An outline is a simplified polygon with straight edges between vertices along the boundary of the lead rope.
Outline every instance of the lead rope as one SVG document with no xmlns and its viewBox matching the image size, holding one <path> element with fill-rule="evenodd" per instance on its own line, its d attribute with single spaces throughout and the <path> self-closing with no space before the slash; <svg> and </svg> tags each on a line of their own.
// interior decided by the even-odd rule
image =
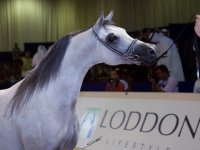
<svg viewBox="0 0 200 150">
<path fill-rule="evenodd" d="M 166 57 L 167 52 L 169 51 L 171 47 L 175 44 L 182 35 L 186 29 L 188 27 L 190 22 L 191 22 L 193 18 L 196 14 L 193 14 L 188 20 L 186 24 L 182 30 L 178 35 L 174 41 L 169 47 L 166 51 L 165 51 L 156 59 L 155 63 L 157 64 L 158 61 L 162 58 Z"/>
</svg>

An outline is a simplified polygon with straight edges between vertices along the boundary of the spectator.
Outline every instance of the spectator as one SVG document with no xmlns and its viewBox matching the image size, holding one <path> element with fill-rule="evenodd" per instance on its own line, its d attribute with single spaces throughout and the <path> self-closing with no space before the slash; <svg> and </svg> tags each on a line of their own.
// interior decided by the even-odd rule
<svg viewBox="0 0 200 150">
<path fill-rule="evenodd" d="M 10 79 L 10 73 L 9 72 L 10 70 L 7 66 L 6 68 L 6 63 L 0 63 L 0 71 L 1 69 L 0 78 L 0 83 L 7 83 Z"/>
<path fill-rule="evenodd" d="M 163 28 L 160 30 L 163 35 L 169 37 L 169 30 L 165 28 Z"/>
<path fill-rule="evenodd" d="M 13 84 L 19 81 L 20 80 L 21 80 L 22 75 L 22 71 L 23 63 L 21 59 L 19 60 L 14 60 L 12 63 L 12 67 L 11 65 L 12 70 L 11 75 L 11 81 L 9 81 Z"/>
<path fill-rule="evenodd" d="M 111 77 L 108 83 L 107 82 L 106 91 L 124 91 L 128 90 L 128 84 L 125 80 L 121 80 L 120 78 L 120 74 L 119 71 L 115 70 L 112 70 L 111 73 Z"/>
<path fill-rule="evenodd" d="M 32 60 L 30 54 L 31 53 L 27 50 L 26 50 L 23 58 L 22 59 L 23 64 L 22 71 L 22 77 L 25 77 L 28 72 L 28 71 L 32 69 Z"/>
<path fill-rule="evenodd" d="M 141 41 L 145 42 L 150 43 L 149 36 L 150 32 L 151 34 L 151 29 L 149 28 L 144 28 L 142 31 L 142 36 Z"/>
<path fill-rule="evenodd" d="M 156 45 L 157 47 L 157 53 L 159 57 L 163 52 L 164 52 L 169 49 L 168 54 L 167 52 L 167 57 L 163 58 L 158 61 L 158 65 L 164 64 L 163 65 L 167 66 L 167 67 L 171 73 L 177 80 L 178 81 L 183 81 L 185 80 L 183 70 L 181 60 L 178 51 L 178 49 L 174 43 L 173 45 L 173 40 L 159 32 L 157 32 L 149 34 L 151 35 L 148 36 L 151 37 L 151 41 L 157 43 Z"/>
<path fill-rule="evenodd" d="M 196 15 L 196 20 L 194 29 L 197 35 L 200 37 L 200 15 Z"/>
<path fill-rule="evenodd" d="M 196 18 L 195 26 L 194 29 L 197 35 L 200 37 L 200 15 L 197 15 Z M 193 91 L 193 93 L 200 93 L 200 79 L 196 80 Z M 198 61 L 200 61 L 199 59 Z"/>
<path fill-rule="evenodd" d="M 156 82 L 154 78 L 150 77 L 149 78 L 149 79 L 152 84 L 152 91 L 161 92 L 178 92 L 178 83 L 176 79 L 177 78 L 175 78 L 169 74 L 168 68 L 164 65 L 160 65 L 156 67 L 156 74 L 159 81 L 158 80 L 158 85 Z"/>
<path fill-rule="evenodd" d="M 47 50 L 45 46 L 44 45 L 40 45 L 40 47 L 39 45 L 37 51 L 33 57 L 32 62 L 32 66 L 33 68 L 39 65 L 42 59 L 46 56 L 47 52 Z"/>
<path fill-rule="evenodd" d="M 12 56 L 13 60 L 20 60 L 21 59 L 20 54 L 20 47 L 19 49 L 17 42 L 16 44 L 15 42 L 14 47 L 12 51 Z"/>
</svg>

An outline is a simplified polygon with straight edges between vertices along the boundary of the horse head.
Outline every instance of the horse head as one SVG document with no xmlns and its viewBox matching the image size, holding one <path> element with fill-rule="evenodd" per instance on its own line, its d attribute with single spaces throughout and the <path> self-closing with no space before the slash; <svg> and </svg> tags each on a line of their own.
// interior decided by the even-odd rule
<svg viewBox="0 0 200 150">
<path fill-rule="evenodd" d="M 97 39 L 97 44 L 96 48 L 97 48 L 100 59 L 102 62 L 110 65 L 127 64 L 145 65 L 153 63 L 156 59 L 157 58 L 155 50 L 155 46 L 152 44 L 145 43 L 139 40 L 135 39 L 134 39 L 128 35 L 125 29 L 116 26 L 112 21 L 113 12 L 111 11 L 104 19 L 104 15 L 101 15 L 92 29 L 94 34 Z"/>
</svg>

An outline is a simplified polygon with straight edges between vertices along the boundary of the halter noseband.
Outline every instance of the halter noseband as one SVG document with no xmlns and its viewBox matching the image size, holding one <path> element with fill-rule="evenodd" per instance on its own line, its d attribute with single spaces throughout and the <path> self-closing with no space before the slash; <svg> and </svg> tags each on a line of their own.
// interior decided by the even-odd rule
<svg viewBox="0 0 200 150">
<path fill-rule="evenodd" d="M 135 44 L 137 40 L 138 39 L 133 40 L 129 46 L 125 53 L 123 53 L 116 49 L 106 44 L 107 43 L 103 41 L 98 35 L 95 30 L 95 27 L 92 27 L 92 31 L 93 31 L 95 37 L 106 47 L 117 54 L 121 56 L 130 61 L 136 61 L 134 57 L 134 54 L 133 49 L 135 48 Z"/>
</svg>

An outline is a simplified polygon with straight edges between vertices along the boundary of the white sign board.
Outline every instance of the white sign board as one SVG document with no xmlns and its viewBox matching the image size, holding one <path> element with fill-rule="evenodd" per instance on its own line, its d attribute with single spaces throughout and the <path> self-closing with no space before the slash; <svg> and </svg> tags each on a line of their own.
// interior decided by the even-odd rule
<svg viewBox="0 0 200 150">
<path fill-rule="evenodd" d="M 81 95 L 77 107 L 79 117 L 80 127 L 79 141 L 78 142 L 77 147 L 81 149 L 94 150 L 200 150 L 200 94 L 178 94 L 156 93 L 128 93 L 128 96 L 123 93 L 81 93 Z"/>
</svg>

